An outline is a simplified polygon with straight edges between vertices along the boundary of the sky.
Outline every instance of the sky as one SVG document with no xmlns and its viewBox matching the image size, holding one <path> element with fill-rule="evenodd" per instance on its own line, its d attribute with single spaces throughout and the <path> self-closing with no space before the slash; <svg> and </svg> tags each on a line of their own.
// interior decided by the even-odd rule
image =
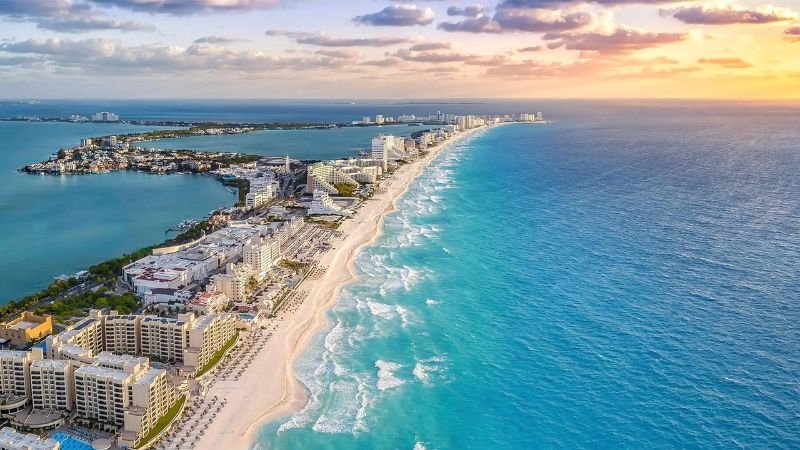
<svg viewBox="0 0 800 450">
<path fill-rule="evenodd" d="M 0 0 L 0 99 L 65 98 L 333 98 L 340 99 L 465 98 L 702 98 L 783 100 L 800 98 L 800 0 L 489 0 L 484 2 L 445 0 L 75 0 Z"/>
</svg>

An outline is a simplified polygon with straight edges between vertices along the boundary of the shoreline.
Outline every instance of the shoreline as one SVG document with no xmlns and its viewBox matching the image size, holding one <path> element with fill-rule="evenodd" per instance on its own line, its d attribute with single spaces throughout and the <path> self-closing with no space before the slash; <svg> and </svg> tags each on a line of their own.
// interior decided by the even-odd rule
<svg viewBox="0 0 800 450">
<path fill-rule="evenodd" d="M 439 153 L 489 127 L 482 127 L 465 132 L 436 148 L 423 158 L 399 169 L 382 187 L 384 191 L 366 202 L 354 217 L 345 222 L 341 229 L 346 237 L 341 241 L 336 241 L 332 250 L 321 257 L 318 265 L 329 268 L 321 278 L 304 282 L 297 289 L 308 294 L 296 311 L 284 311 L 270 321 L 268 331 L 274 335 L 259 351 L 252 364 L 238 381 L 218 380 L 205 395 L 217 395 L 236 407 L 223 408 L 197 443 L 197 448 L 253 448 L 256 433 L 261 426 L 278 418 L 287 416 L 303 408 L 307 401 L 306 388 L 295 375 L 294 364 L 306 349 L 312 338 L 329 325 L 327 313 L 338 301 L 340 291 L 357 277 L 354 268 L 355 259 L 364 247 L 374 242 L 382 233 L 386 215 L 395 210 L 397 199 L 407 191 L 411 184 Z M 255 389 L 242 389 L 243 386 L 259 386 Z M 262 387 L 265 380 L 269 383 Z"/>
</svg>

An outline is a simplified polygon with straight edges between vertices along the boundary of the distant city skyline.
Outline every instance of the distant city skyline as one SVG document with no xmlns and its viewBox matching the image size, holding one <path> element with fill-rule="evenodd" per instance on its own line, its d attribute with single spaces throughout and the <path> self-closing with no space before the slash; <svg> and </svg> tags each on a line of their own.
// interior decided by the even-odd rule
<svg viewBox="0 0 800 450">
<path fill-rule="evenodd" d="M 0 99 L 67 98 L 320 98 L 354 99 L 439 98 L 731 98 L 800 99 L 800 60 L 788 56 L 800 54 L 800 4 L 795 0 L 728 0 L 706 1 L 647 0 L 495 0 L 482 2 L 437 0 L 398 1 L 263 0 L 1 0 L 0 5 Z"/>
</svg>

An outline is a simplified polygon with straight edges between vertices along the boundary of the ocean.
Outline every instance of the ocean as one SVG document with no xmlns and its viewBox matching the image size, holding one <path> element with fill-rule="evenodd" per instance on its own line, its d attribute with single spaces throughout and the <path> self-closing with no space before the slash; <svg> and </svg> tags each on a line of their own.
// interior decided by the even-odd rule
<svg viewBox="0 0 800 450">
<path fill-rule="evenodd" d="M 503 125 L 441 153 L 398 202 L 398 210 L 386 219 L 385 233 L 356 259 L 357 280 L 344 289 L 326 330 L 317 335 L 296 366 L 311 399 L 302 411 L 264 426 L 252 446 L 261 449 L 375 449 L 684 448 L 800 448 L 800 346 L 800 177 L 800 108 L 791 105 L 658 102 L 607 102 L 590 109 L 584 104 L 563 105 L 553 125 Z"/>
<path fill-rule="evenodd" d="M 262 427 L 255 448 L 374 449 L 679 448 L 800 448 L 800 393 L 797 376 L 800 371 L 800 178 L 800 107 L 793 105 L 684 101 L 403 102 L 362 104 L 298 102 L 76 102 L 0 103 L 0 116 L 86 114 L 108 109 L 126 118 L 206 120 L 357 120 L 364 115 L 433 112 L 543 112 L 552 125 L 503 125 L 443 152 L 420 176 L 387 219 L 384 234 L 357 258 L 358 280 L 343 290 L 340 303 L 329 313 L 330 326 L 315 339 L 296 366 L 312 400 L 302 411 Z M 0 123 L 0 253 L 0 299 L 13 298 L 46 284 L 53 277 L 162 239 L 165 226 L 235 201 L 234 196 L 209 177 L 126 174 L 68 177 L 20 175 L 13 170 L 88 135 L 125 131 L 119 125 Z"/>
</svg>

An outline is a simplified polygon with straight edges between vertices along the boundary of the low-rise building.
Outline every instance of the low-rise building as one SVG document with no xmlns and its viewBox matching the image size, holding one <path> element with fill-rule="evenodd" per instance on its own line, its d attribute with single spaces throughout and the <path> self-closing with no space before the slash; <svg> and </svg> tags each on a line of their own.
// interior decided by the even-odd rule
<svg viewBox="0 0 800 450">
<path fill-rule="evenodd" d="M 41 438 L 35 434 L 21 433 L 9 427 L 3 427 L 0 431 L 0 450 L 59 450 L 61 447 L 60 442 L 51 438 Z"/>
<path fill-rule="evenodd" d="M 10 321 L 0 323 L 0 341 L 5 340 L 10 346 L 23 346 L 44 338 L 52 333 L 52 326 L 53 324 L 51 315 L 37 315 L 29 311 L 25 311 L 18 317 Z"/>
</svg>

